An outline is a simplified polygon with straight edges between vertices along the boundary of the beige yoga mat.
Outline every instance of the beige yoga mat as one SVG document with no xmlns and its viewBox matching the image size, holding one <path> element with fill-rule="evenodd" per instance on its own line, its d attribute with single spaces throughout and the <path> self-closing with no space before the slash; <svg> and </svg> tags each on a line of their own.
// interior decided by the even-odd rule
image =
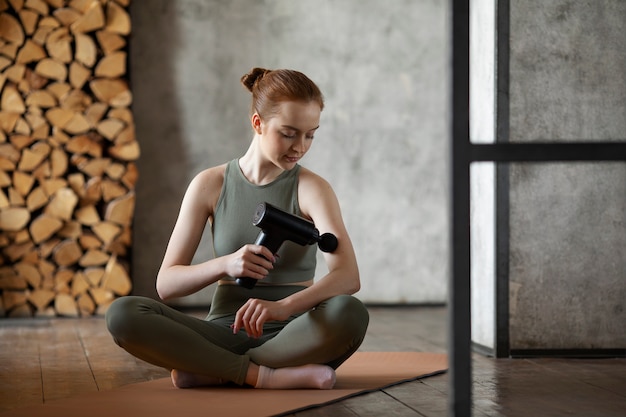
<svg viewBox="0 0 626 417">
<path fill-rule="evenodd" d="M 447 358 L 445 354 L 414 352 L 357 352 L 337 370 L 337 382 L 333 390 L 265 390 L 237 387 L 210 387 L 190 389 L 175 389 L 168 378 L 130 385 L 110 391 L 96 392 L 62 400 L 53 401 L 42 405 L 16 409 L 0 413 L 0 417 L 16 416 L 35 417 L 41 416 L 52 417 L 113 417 L 136 416 L 164 417 L 181 416 L 190 417 L 201 416 L 238 417 L 273 416 L 291 413 L 295 411 L 327 404 L 343 399 L 397 384 L 445 372 L 447 368 Z"/>
</svg>

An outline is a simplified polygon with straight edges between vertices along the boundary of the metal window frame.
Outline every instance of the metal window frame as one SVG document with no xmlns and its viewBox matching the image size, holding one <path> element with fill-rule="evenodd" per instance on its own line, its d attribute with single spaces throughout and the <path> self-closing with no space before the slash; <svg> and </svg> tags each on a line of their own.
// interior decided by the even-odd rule
<svg viewBox="0 0 626 417">
<path fill-rule="evenodd" d="M 469 141 L 469 0 L 450 0 L 451 20 L 451 112 L 450 137 L 451 185 L 450 272 L 448 301 L 449 311 L 449 352 L 450 372 L 448 402 L 450 416 L 471 416 L 472 400 L 470 268 L 470 165 L 474 162 L 571 162 L 578 161 L 593 162 L 626 161 L 626 142 L 604 142 L 508 143 L 508 64 L 509 20 L 510 0 L 496 0 L 498 25 L 497 44 L 498 49 L 497 74 L 498 115 L 497 140 L 496 144 L 474 144 Z M 497 349 L 508 351 L 508 299 L 505 303 L 496 302 L 496 332 L 506 331 L 506 335 L 496 335 Z M 497 190 L 508 190 L 508 166 L 498 170 Z M 497 283 L 496 296 L 508 296 L 508 283 Z M 508 246 L 508 229 L 498 235 L 499 248 Z M 497 217 L 504 209 L 508 219 L 508 200 L 504 199 L 497 208 Z M 497 268 L 501 272 L 508 267 L 508 259 L 498 262 Z M 501 254 L 508 258 L 508 250 L 504 250 Z"/>
</svg>

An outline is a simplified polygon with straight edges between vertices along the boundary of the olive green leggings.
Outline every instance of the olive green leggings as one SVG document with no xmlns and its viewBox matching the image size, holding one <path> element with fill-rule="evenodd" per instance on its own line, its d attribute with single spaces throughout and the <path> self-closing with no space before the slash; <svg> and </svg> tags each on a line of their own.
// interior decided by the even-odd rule
<svg viewBox="0 0 626 417">
<path fill-rule="evenodd" d="M 363 341 L 369 320 L 367 309 L 357 298 L 346 295 L 337 296 L 323 302 L 311 310 L 282 322 L 265 322 L 263 336 L 257 339 L 248 337 L 244 329 L 234 335 L 231 328 L 237 309 L 250 298 L 273 300 L 281 299 L 304 288 L 293 286 L 258 286 L 251 290 L 232 285 L 222 285 L 217 288 L 209 315 L 204 319 L 195 318 L 150 298 L 129 296 L 116 299 L 106 313 L 107 326 L 116 343 L 134 356 L 158 366 L 221 378 L 243 385 L 250 361 L 260 365 L 276 368 L 309 364 L 327 364 L 335 369 L 355 352 Z"/>
</svg>

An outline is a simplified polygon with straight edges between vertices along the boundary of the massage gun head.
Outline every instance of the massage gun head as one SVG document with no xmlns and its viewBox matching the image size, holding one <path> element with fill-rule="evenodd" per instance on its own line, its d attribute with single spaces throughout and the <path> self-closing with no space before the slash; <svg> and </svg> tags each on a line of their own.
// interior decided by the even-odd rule
<svg viewBox="0 0 626 417">
<path fill-rule="evenodd" d="M 284 211 L 268 203 L 261 203 L 257 206 L 253 219 L 253 225 L 259 227 L 269 234 L 275 235 L 282 240 L 289 240 L 301 245 L 309 245 L 317 243 L 322 251 L 327 252 L 332 252 L 338 247 L 337 238 L 330 233 L 326 233 L 320 236 L 319 231 L 312 222 Z"/>
</svg>

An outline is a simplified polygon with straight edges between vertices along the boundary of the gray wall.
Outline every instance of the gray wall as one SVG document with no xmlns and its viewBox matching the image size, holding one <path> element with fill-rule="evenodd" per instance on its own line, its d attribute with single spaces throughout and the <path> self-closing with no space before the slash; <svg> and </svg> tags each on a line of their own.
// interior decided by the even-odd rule
<svg viewBox="0 0 626 417">
<path fill-rule="evenodd" d="M 547 348 L 588 349 L 626 347 L 626 207 L 626 168 L 623 164 L 602 163 L 596 164 L 512 164 L 510 178 L 510 290 L 510 333 L 512 349 Z M 511 2 L 510 140 L 520 142 L 529 141 L 626 140 L 626 39 L 623 28 L 626 17 L 626 2 L 607 0 L 567 1 L 563 0 Z"/>
<path fill-rule="evenodd" d="M 357 1 L 303 0 L 229 1 L 207 0 L 144 0 L 131 2 L 133 25 L 130 56 L 130 69 L 138 139 L 143 150 L 139 165 L 133 260 L 134 293 L 155 296 L 154 280 L 186 186 L 196 172 L 244 154 L 252 135 L 247 118 L 250 97 L 237 80 L 253 66 L 293 68 L 305 72 L 319 84 L 327 99 L 316 141 L 302 164 L 325 176 L 335 188 L 357 252 L 364 287 L 357 296 L 368 302 L 397 303 L 441 303 L 446 299 L 448 261 L 447 238 L 447 89 L 448 59 L 446 3 L 438 0 L 381 2 L 376 0 Z M 196 262 L 209 258 L 212 252 L 207 235 L 205 243 L 196 256 Z M 182 302 L 207 304 L 210 290 Z"/>
</svg>

